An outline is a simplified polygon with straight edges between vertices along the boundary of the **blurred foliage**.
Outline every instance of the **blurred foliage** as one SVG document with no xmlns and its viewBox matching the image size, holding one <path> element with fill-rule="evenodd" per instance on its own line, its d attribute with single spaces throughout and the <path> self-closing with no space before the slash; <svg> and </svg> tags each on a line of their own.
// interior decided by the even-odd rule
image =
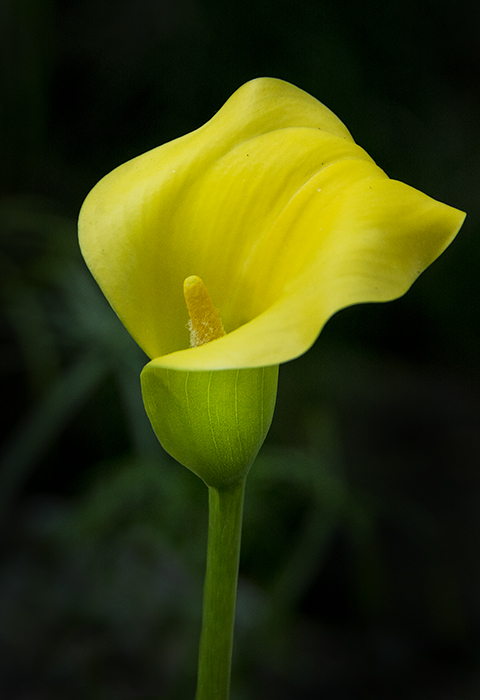
<svg viewBox="0 0 480 700">
<path fill-rule="evenodd" d="M 317 699 L 472 700 L 480 695 L 480 436 L 478 286 L 480 203 L 479 8 L 471 2 L 312 0 L 265 2 L 204 0 L 4 0 L 0 9 L 0 364 L 4 403 L 0 476 L 0 696 L 11 700 L 193 698 L 206 540 L 207 499 L 204 485 L 170 459 L 156 443 L 142 407 L 138 376 L 146 360 L 114 315 L 85 268 L 76 243 L 76 218 L 84 197 L 99 178 L 121 162 L 203 124 L 240 84 L 261 74 L 287 79 L 318 97 L 344 120 L 356 138 L 389 174 L 468 212 L 467 224 L 449 251 L 396 303 L 350 308 L 334 317 L 308 355 L 282 367 L 277 410 L 270 436 L 249 477 L 245 515 L 232 700 L 275 698 Z"/>
</svg>

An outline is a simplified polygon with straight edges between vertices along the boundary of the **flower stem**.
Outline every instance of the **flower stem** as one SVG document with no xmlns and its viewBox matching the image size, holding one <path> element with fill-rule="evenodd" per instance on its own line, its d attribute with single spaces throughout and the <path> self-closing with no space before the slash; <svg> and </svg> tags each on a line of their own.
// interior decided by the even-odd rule
<svg viewBox="0 0 480 700">
<path fill-rule="evenodd" d="M 236 599 L 245 483 L 244 479 L 220 490 L 209 486 L 209 518 L 207 563 L 204 592 L 202 630 L 200 642 L 198 676 L 196 700 L 229 700 L 231 665 Z"/>
</svg>

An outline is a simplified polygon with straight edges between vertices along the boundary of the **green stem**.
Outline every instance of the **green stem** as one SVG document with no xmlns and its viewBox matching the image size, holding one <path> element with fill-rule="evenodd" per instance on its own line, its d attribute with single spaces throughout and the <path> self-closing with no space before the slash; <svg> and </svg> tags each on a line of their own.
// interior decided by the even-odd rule
<svg viewBox="0 0 480 700">
<path fill-rule="evenodd" d="M 245 485 L 245 478 L 223 489 L 209 488 L 209 519 L 207 563 L 204 591 L 202 630 L 200 643 L 198 677 L 196 700 L 228 700 L 229 696 L 233 639 L 243 508 Z"/>
</svg>

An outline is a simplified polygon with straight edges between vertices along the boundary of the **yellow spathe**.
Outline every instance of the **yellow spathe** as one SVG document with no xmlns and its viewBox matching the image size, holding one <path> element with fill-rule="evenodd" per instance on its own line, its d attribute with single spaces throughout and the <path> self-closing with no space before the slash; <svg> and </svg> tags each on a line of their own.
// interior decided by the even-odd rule
<svg viewBox="0 0 480 700">
<path fill-rule="evenodd" d="M 117 168 L 98 183 L 86 199 L 80 215 L 79 230 L 81 250 L 95 278 L 129 332 L 159 368 L 186 370 L 230 369 L 276 365 L 300 355 L 312 345 L 327 320 L 339 309 L 356 303 L 391 300 L 405 293 L 420 273 L 448 247 L 464 220 L 464 214 L 388 177 L 353 140 L 345 126 L 322 104 L 296 87 L 277 79 L 261 78 L 242 86 L 208 123 L 192 133 L 153 150 Z M 192 274 L 203 278 L 222 320 L 227 335 L 191 349 L 183 293 L 183 281 Z"/>
</svg>

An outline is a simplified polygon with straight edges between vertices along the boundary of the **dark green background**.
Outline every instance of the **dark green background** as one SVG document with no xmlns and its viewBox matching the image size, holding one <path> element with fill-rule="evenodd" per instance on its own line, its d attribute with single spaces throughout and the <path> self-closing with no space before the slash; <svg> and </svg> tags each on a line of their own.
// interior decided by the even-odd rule
<svg viewBox="0 0 480 700">
<path fill-rule="evenodd" d="M 121 162 L 202 125 L 244 81 L 266 74 L 290 81 L 322 100 L 345 122 L 355 138 L 390 175 L 469 213 L 456 242 L 403 299 L 384 305 L 365 305 L 345 310 L 331 320 L 311 352 L 281 368 L 278 403 L 272 429 L 250 477 L 246 505 L 232 693 L 232 700 L 290 699 L 353 700 L 474 700 L 480 696 L 480 411 L 479 350 L 480 166 L 480 11 L 478 3 L 437 1 L 269 0 L 4 0 L 0 8 L 0 254 L 2 419 L 0 605 L 0 696 L 14 700 L 193 699 L 206 538 L 207 494 L 201 482 L 166 456 L 157 444 L 142 410 L 138 376 L 146 360 L 117 321 L 82 263 L 76 240 L 76 219 L 83 199 L 97 180 Z"/>
</svg>

